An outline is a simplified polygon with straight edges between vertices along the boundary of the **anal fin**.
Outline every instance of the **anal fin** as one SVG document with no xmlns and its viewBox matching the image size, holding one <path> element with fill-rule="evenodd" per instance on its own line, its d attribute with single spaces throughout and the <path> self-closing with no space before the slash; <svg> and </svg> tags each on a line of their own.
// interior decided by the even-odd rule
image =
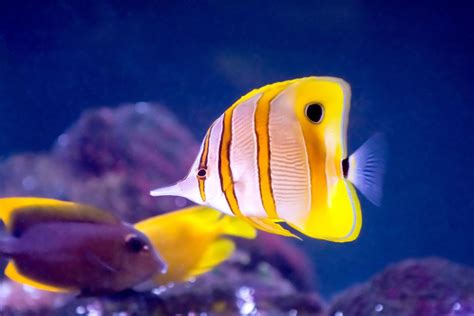
<svg viewBox="0 0 474 316">
<path fill-rule="evenodd" d="M 248 222 L 255 227 L 263 231 L 270 233 L 288 237 L 293 237 L 298 239 L 302 239 L 301 238 L 293 234 L 293 233 L 279 225 L 277 222 L 282 220 L 277 220 L 265 218 L 251 217 L 242 217 Z"/>
<path fill-rule="evenodd" d="M 7 266 L 4 272 L 5 275 L 12 280 L 19 283 L 30 286 L 37 289 L 51 292 L 64 293 L 71 292 L 72 290 L 64 288 L 54 287 L 56 286 L 47 285 L 31 279 L 25 276 L 18 271 L 15 266 L 14 262 L 10 261 Z"/>
</svg>

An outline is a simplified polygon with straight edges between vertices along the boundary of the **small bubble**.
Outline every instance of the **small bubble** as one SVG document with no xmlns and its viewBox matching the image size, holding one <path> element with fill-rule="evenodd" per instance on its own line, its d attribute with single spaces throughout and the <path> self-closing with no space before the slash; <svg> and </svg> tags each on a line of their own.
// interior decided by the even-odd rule
<svg viewBox="0 0 474 316">
<path fill-rule="evenodd" d="M 245 302 L 245 303 L 241 305 L 240 310 L 241 315 L 253 315 L 255 312 L 255 303 L 253 302 Z"/>
<path fill-rule="evenodd" d="M 88 316 L 101 316 L 103 314 L 101 308 L 96 304 L 90 304 L 87 306 Z"/>
<path fill-rule="evenodd" d="M 452 306 L 453 311 L 457 311 L 461 310 L 461 306 L 462 307 L 460 303 L 459 302 L 455 302 L 457 303 L 454 303 L 453 308 Z"/>
<path fill-rule="evenodd" d="M 157 296 L 166 291 L 166 286 L 160 286 L 156 288 L 155 288 L 151 291 L 154 295 L 158 295 Z"/>
<path fill-rule="evenodd" d="M 83 306 L 77 306 L 75 310 L 76 314 L 81 315 L 86 313 L 86 308 Z"/>
<path fill-rule="evenodd" d="M 256 314 L 257 311 L 256 306 L 253 295 L 254 295 L 255 290 L 251 288 L 247 287 L 244 286 L 239 289 L 236 294 L 237 300 L 238 298 L 237 304 L 239 308 L 241 316 L 242 315 L 252 315 Z"/>
<path fill-rule="evenodd" d="M 0 298 L 7 298 L 10 294 L 12 292 L 11 285 L 7 283 L 2 283 L 0 286 Z"/>
<path fill-rule="evenodd" d="M 297 316 L 298 315 L 298 311 L 294 309 L 293 309 L 289 311 L 288 315 L 291 316 Z"/>
<path fill-rule="evenodd" d="M 377 304 L 374 309 L 375 309 L 376 312 L 380 312 L 383 311 L 384 308 L 382 304 Z"/>
<path fill-rule="evenodd" d="M 339 311 L 338 311 L 334 313 L 334 316 L 344 316 L 343 312 Z"/>
<path fill-rule="evenodd" d="M 22 287 L 25 292 L 29 294 L 33 293 L 35 290 L 34 288 L 27 285 L 23 285 Z"/>
</svg>

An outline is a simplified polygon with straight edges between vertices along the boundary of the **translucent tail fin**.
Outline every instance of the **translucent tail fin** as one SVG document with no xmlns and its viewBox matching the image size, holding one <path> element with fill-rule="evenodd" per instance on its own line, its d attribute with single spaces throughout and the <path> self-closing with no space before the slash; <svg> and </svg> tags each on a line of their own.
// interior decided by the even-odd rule
<svg viewBox="0 0 474 316">
<path fill-rule="evenodd" d="M 387 149 L 387 143 L 383 134 L 377 133 L 370 138 L 349 157 L 349 169 L 347 179 L 370 201 L 375 205 L 380 206 L 383 193 L 383 180 L 385 172 Z"/>
</svg>

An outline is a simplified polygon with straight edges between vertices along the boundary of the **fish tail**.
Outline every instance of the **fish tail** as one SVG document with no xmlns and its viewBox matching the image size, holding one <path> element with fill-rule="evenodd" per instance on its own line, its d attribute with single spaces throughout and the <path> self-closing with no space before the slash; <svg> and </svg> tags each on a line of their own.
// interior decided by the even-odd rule
<svg viewBox="0 0 474 316">
<path fill-rule="evenodd" d="M 375 205 L 380 206 L 383 193 L 383 180 L 385 172 L 387 147 L 387 143 L 384 134 L 377 133 L 370 138 L 351 155 L 348 160 L 348 164 L 347 179 L 370 201 Z"/>
</svg>

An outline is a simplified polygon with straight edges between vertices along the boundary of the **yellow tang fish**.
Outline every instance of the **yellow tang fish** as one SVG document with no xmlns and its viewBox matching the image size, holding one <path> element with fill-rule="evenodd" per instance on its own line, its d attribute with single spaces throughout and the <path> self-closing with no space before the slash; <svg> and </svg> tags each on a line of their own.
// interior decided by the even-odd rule
<svg viewBox="0 0 474 316">
<path fill-rule="evenodd" d="M 235 248 L 234 242 L 224 236 L 234 236 L 243 238 L 252 239 L 256 237 L 256 232 L 254 228 L 238 218 L 224 215 L 218 211 L 204 206 L 195 206 L 147 219 L 135 224 L 135 228 L 145 234 L 151 241 L 154 247 L 168 265 L 167 271 L 162 274 L 156 272 L 151 281 L 140 285 L 135 289 L 144 290 L 157 285 L 184 282 L 207 272 L 230 257 L 233 253 Z"/>
<path fill-rule="evenodd" d="M 295 236 L 292 232 L 279 225 L 284 222 L 306 236 L 338 242 L 344 242 L 356 239 L 361 229 L 361 208 L 354 185 L 371 201 L 376 204 L 380 202 L 384 166 L 382 137 L 376 136 L 370 139 L 348 158 L 347 151 L 347 129 L 351 95 L 350 86 L 343 79 L 328 77 L 309 77 L 271 84 L 252 91 L 239 99 L 218 118 L 207 131 L 198 155 L 188 175 L 175 185 L 150 191 L 153 196 L 173 195 L 185 197 L 199 204 L 207 205 L 226 213 L 242 218 L 256 227 L 265 231 L 286 236 Z"/>
</svg>

